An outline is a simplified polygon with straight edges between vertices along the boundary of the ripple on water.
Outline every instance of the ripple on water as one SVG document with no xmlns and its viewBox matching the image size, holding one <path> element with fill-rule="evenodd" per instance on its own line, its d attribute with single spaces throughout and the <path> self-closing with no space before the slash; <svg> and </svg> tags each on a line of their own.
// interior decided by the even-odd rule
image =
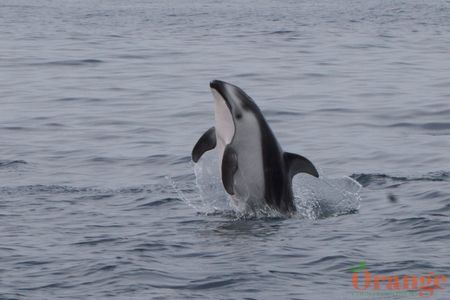
<svg viewBox="0 0 450 300">
<path fill-rule="evenodd" d="M 91 66 L 100 64 L 105 62 L 105 61 L 97 59 L 73 59 L 71 60 L 64 60 L 52 61 L 37 63 L 33 63 L 30 65 L 39 66 L 72 66 L 70 67 L 79 66 Z"/>
<path fill-rule="evenodd" d="M 425 242 L 440 241 L 448 239 L 450 235 L 449 230 L 450 226 L 450 222 L 445 218 L 439 218 L 428 216 L 426 217 L 418 217 L 396 218 L 389 218 L 384 220 L 382 226 L 389 227 L 389 231 L 393 233 L 398 232 L 402 234 L 406 233 L 413 238 L 418 241 Z"/>
<path fill-rule="evenodd" d="M 158 193 L 161 193 L 171 191 L 169 186 L 161 184 L 145 185 L 126 187 L 114 189 L 106 188 L 79 187 L 60 185 L 41 185 L 12 186 L 0 186 L 0 194 L 3 193 L 10 195 L 26 195 L 49 194 L 91 194 L 90 199 L 98 199 L 109 198 L 114 195 L 127 194 Z"/>
<path fill-rule="evenodd" d="M 105 101 L 105 99 L 88 97 L 64 97 L 62 98 L 58 98 L 53 101 L 62 102 L 79 102 L 77 101 L 84 102 L 100 102 Z"/>
<path fill-rule="evenodd" d="M 0 160 L 0 168 L 4 168 L 15 167 L 22 165 L 24 165 L 29 164 L 26 161 L 22 160 Z"/>
<path fill-rule="evenodd" d="M 77 242 L 73 243 L 73 245 L 84 246 L 95 246 L 99 244 L 103 244 L 108 243 L 106 244 L 120 242 L 125 242 L 126 240 L 127 239 L 119 238 L 113 238 L 103 237 L 105 238 L 99 237 L 86 237 L 84 241 Z"/>
<path fill-rule="evenodd" d="M 436 171 L 427 173 L 421 176 L 395 176 L 386 174 L 374 173 L 370 174 L 362 173 L 356 173 L 349 176 L 354 179 L 360 183 L 364 187 L 372 187 L 381 186 L 383 187 L 394 182 L 401 183 L 417 181 L 440 181 L 438 182 L 446 181 L 450 181 L 450 172 L 444 171 Z"/>
<path fill-rule="evenodd" d="M 450 128 L 450 122 L 436 122 L 418 123 L 403 122 L 399 123 L 396 123 L 388 125 L 388 127 L 412 128 L 415 128 L 427 130 L 449 130 Z"/>
<path fill-rule="evenodd" d="M 166 197 L 168 198 L 165 198 L 148 202 L 137 206 L 136 209 L 139 209 L 147 207 L 151 207 L 160 206 L 165 204 L 179 201 L 182 201 L 178 198 Z"/>
</svg>

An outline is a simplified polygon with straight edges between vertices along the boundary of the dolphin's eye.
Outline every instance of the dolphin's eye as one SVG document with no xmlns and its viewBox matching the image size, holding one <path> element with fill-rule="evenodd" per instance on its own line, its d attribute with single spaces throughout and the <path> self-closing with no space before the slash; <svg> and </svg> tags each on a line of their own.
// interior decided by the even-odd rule
<svg viewBox="0 0 450 300">
<path fill-rule="evenodd" d="M 242 114 L 240 113 L 236 113 L 235 118 L 237 119 L 241 119 L 242 118 Z"/>
</svg>

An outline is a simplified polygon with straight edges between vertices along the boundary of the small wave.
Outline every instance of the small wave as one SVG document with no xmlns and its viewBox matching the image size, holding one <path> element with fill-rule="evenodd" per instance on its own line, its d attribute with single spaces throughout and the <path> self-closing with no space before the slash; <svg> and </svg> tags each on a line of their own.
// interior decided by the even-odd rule
<svg viewBox="0 0 450 300">
<path fill-rule="evenodd" d="M 354 44 L 345 44 L 340 46 L 341 48 L 348 49 L 389 49 L 389 46 L 388 46 L 381 44 L 362 43 L 358 44 L 356 43 L 352 43 Z"/>
<path fill-rule="evenodd" d="M 103 60 L 95 59 L 72 59 L 74 60 L 69 60 L 51 61 L 43 63 L 36 63 L 31 65 L 35 65 L 60 66 L 82 66 L 97 65 L 105 62 Z"/>
<path fill-rule="evenodd" d="M 114 194 L 97 194 L 95 195 L 83 196 L 76 199 L 81 200 L 100 200 L 110 198 L 114 196 Z"/>
<path fill-rule="evenodd" d="M 56 128 L 61 127 L 65 127 L 65 125 L 60 123 L 54 122 L 50 122 L 52 123 L 47 123 L 45 124 L 46 126 Z"/>
<path fill-rule="evenodd" d="M 203 281 L 207 281 L 205 282 L 200 281 L 198 282 L 192 282 L 185 288 L 192 290 L 199 290 L 212 289 L 227 286 L 234 285 L 239 283 L 240 285 L 245 280 L 237 278 L 231 278 L 233 279 L 214 280 L 208 279 Z"/>
<path fill-rule="evenodd" d="M 3 126 L 5 127 L 1 127 L 1 129 L 14 131 L 31 130 L 33 129 L 31 128 L 19 126 Z"/>
<path fill-rule="evenodd" d="M 118 55 L 117 58 L 126 59 L 134 59 L 138 60 L 143 59 L 141 60 L 145 59 L 148 59 L 149 57 L 149 55 L 144 55 L 128 54 L 121 54 L 123 55 Z"/>
<path fill-rule="evenodd" d="M 89 240 L 74 243 L 71 245 L 76 245 L 85 246 L 83 245 L 90 246 L 94 246 L 100 244 L 117 242 L 118 241 L 125 240 L 121 238 L 86 238 Z"/>
<path fill-rule="evenodd" d="M 22 165 L 24 165 L 29 164 L 26 161 L 22 160 L 0 160 L 0 168 L 12 167 Z"/>
<path fill-rule="evenodd" d="M 356 173 L 349 176 L 354 179 L 360 183 L 363 187 L 372 186 L 384 186 L 390 184 L 394 182 L 401 183 L 413 181 L 450 181 L 450 172 L 442 171 L 435 172 L 430 172 L 421 176 L 392 176 L 387 174 L 373 173 L 374 174 L 366 173 Z"/>
<path fill-rule="evenodd" d="M 415 237 L 415 239 L 424 242 L 436 241 L 440 241 L 447 240 L 450 235 L 448 231 L 450 223 L 446 217 L 442 218 L 431 217 L 427 216 L 428 217 L 419 217 L 397 218 L 389 218 L 384 220 L 382 226 L 390 227 L 391 232 L 408 230 L 410 235 Z"/>
<path fill-rule="evenodd" d="M 419 109 L 412 110 L 404 113 L 400 113 L 396 115 L 397 120 L 398 119 L 409 119 L 417 117 L 417 118 L 424 117 L 438 117 L 442 116 L 446 117 L 450 117 L 450 109 L 446 109 L 445 107 L 439 107 L 440 109 L 429 110 Z M 378 114 L 377 117 L 380 118 L 386 119 L 390 119 L 394 116 L 390 115 L 382 114 Z M 405 123 L 408 124 L 412 124 L 410 123 Z"/>
<path fill-rule="evenodd" d="M 67 193 L 93 192 L 97 190 L 89 188 L 80 188 L 67 186 L 53 185 L 25 185 L 27 186 L 5 187 L 0 187 L 0 193 L 4 193 L 13 194 L 17 193 L 20 194 L 27 194 L 48 193 L 54 194 Z"/>
<path fill-rule="evenodd" d="M 16 265 L 21 265 L 29 267 L 40 265 L 44 265 L 52 263 L 52 261 L 40 261 L 32 260 L 29 260 L 25 261 L 21 261 L 16 263 Z"/>
<path fill-rule="evenodd" d="M 172 13 L 165 15 L 168 17 L 194 17 L 199 16 L 206 15 L 209 13 L 203 12 L 189 13 L 185 12 L 187 13 Z"/>
<path fill-rule="evenodd" d="M 97 102 L 104 101 L 104 99 L 97 98 L 81 97 L 65 97 L 61 98 L 55 99 L 55 101 L 62 102 L 73 102 L 77 101 L 90 102 Z"/>
<path fill-rule="evenodd" d="M 117 265 L 108 265 L 98 264 L 100 265 L 96 265 L 89 270 L 83 275 L 86 276 L 87 276 L 98 273 L 99 272 L 110 272 L 116 269 L 117 267 Z"/>
<path fill-rule="evenodd" d="M 384 225 L 394 224 L 399 227 L 404 228 L 404 225 L 413 226 L 421 225 L 428 222 L 429 220 L 425 217 L 409 217 L 407 218 L 388 218 L 384 220 Z"/>
<path fill-rule="evenodd" d="M 112 164 L 121 161 L 123 161 L 123 158 L 106 157 L 102 157 L 98 156 L 99 157 L 94 157 L 87 159 L 88 162 L 99 163 L 105 163 Z"/>
<path fill-rule="evenodd" d="M 180 199 L 178 198 L 167 197 L 162 199 L 153 201 L 143 204 L 137 206 L 138 209 L 147 207 L 151 207 L 160 206 L 165 204 L 170 203 L 177 201 L 180 201 Z"/>
<path fill-rule="evenodd" d="M 57 283 L 51 283 L 53 284 L 48 284 L 36 286 L 24 287 L 19 288 L 22 290 L 29 291 L 37 290 L 59 288 L 63 288 L 68 287 L 63 284 Z M 12 299 L 17 299 L 15 298 L 14 298 Z"/>
<path fill-rule="evenodd" d="M 167 154 L 154 154 L 156 155 L 152 155 L 145 158 L 145 163 L 153 164 L 155 163 L 159 163 L 163 161 L 168 161 L 169 155 Z"/>
<path fill-rule="evenodd" d="M 189 163 L 190 163 L 191 159 L 191 157 L 189 156 L 184 156 L 179 158 L 174 161 L 173 161 L 172 165 L 184 164 Z"/>
<path fill-rule="evenodd" d="M 306 77 L 319 78 L 323 77 L 327 77 L 329 75 L 324 73 L 311 72 L 309 73 L 304 73 L 303 75 Z"/>
<path fill-rule="evenodd" d="M 443 216 L 448 217 L 450 213 L 450 203 L 446 204 L 443 207 L 429 211 L 432 215 L 439 216 Z"/>
<path fill-rule="evenodd" d="M 295 31 L 289 30 L 279 30 L 275 31 L 269 32 L 266 34 L 273 35 L 282 35 L 295 33 Z"/>
<path fill-rule="evenodd" d="M 336 107 L 334 108 L 325 108 L 314 110 L 313 113 L 336 113 L 353 113 L 357 112 L 357 111 L 353 109 L 345 108 Z"/>
<path fill-rule="evenodd" d="M 268 116 L 266 117 L 279 116 L 302 116 L 306 114 L 301 112 L 296 111 L 278 110 L 264 110 L 264 115 Z"/>
<path fill-rule="evenodd" d="M 256 77 L 260 74 L 256 73 L 240 73 L 235 75 L 237 76 L 236 77 L 240 78 L 255 77 Z"/>
<path fill-rule="evenodd" d="M 213 279 L 207 278 L 203 280 L 198 280 L 192 281 L 188 284 L 179 285 L 157 284 L 151 284 L 152 287 L 157 288 L 171 289 L 180 290 L 205 290 L 223 287 L 226 286 L 234 285 L 238 283 L 243 283 L 244 279 L 237 277 L 230 279 Z"/>
<path fill-rule="evenodd" d="M 133 246 L 133 248 L 126 251 L 133 252 L 144 252 L 159 251 L 163 251 L 167 250 L 168 246 L 167 245 L 163 243 L 159 243 L 155 242 L 156 243 L 143 243 Z"/>
<path fill-rule="evenodd" d="M 163 192 L 168 190 L 167 186 L 160 184 L 155 184 L 153 185 L 145 185 L 134 187 L 127 187 L 115 189 L 111 189 L 105 188 L 105 189 L 89 187 L 78 187 L 59 185 L 36 185 L 14 186 L 11 187 L 5 186 L 0 187 L 0 194 L 4 193 L 9 195 L 18 194 L 67 194 L 89 194 L 85 197 L 91 197 L 91 199 L 101 199 L 120 194 L 137 194 L 159 192 Z"/>
<path fill-rule="evenodd" d="M 438 122 L 418 123 L 403 122 L 399 123 L 396 123 L 388 125 L 387 127 L 396 127 L 415 128 L 427 130 L 449 130 L 450 128 L 450 123 L 448 122 Z"/>
<path fill-rule="evenodd" d="M 341 270 L 343 271 L 347 269 L 348 265 L 349 264 L 345 262 L 350 258 L 348 256 L 342 255 L 332 255 L 328 256 L 323 256 L 314 260 L 305 263 L 305 266 L 311 266 L 315 268 L 316 269 L 320 269 L 325 271 L 337 270 Z"/>
<path fill-rule="evenodd" d="M 188 118 L 186 117 L 193 118 L 204 118 L 205 116 L 205 112 L 203 111 L 198 111 L 194 112 L 186 110 L 182 110 L 178 111 L 174 111 L 171 115 L 170 113 L 170 117 L 177 118 Z"/>
<path fill-rule="evenodd" d="M 108 35 L 104 35 L 107 37 L 114 38 L 123 38 L 127 36 L 124 36 L 116 34 L 106 34 Z"/>
</svg>

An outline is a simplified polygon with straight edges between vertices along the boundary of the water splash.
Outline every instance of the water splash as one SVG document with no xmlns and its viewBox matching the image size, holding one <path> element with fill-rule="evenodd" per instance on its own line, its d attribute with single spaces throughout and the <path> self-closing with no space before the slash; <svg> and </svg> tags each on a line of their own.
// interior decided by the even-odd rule
<svg viewBox="0 0 450 300">
<path fill-rule="evenodd" d="M 293 189 L 295 200 L 297 206 L 298 214 L 309 219 L 317 219 L 353 213 L 359 210 L 361 198 L 360 193 L 362 186 L 356 181 L 351 178 L 346 176 L 338 178 L 329 178 L 325 176 L 318 178 L 302 174 L 293 177 Z"/>
<path fill-rule="evenodd" d="M 194 170 L 196 179 L 196 183 L 201 201 L 201 207 L 208 212 L 225 211 L 236 211 L 236 208 L 232 204 L 222 184 L 219 172 L 220 168 L 218 162 L 216 151 L 209 151 L 203 155 L 202 159 L 196 164 L 194 164 Z"/>
<path fill-rule="evenodd" d="M 303 174 L 299 174 L 293 178 L 293 189 L 296 207 L 298 212 L 296 216 L 301 218 L 316 219 L 352 213 L 356 212 L 360 206 L 360 194 L 361 186 L 358 182 L 347 176 L 340 178 L 329 178 L 322 176 L 318 178 Z M 248 212 L 244 212 L 236 206 L 233 203 L 224 189 L 220 178 L 217 154 L 215 151 L 208 151 L 202 157 L 198 163 L 193 165 L 196 180 L 195 181 L 197 193 L 193 194 L 184 193 L 180 187 L 172 180 L 172 184 L 183 201 L 200 213 L 211 214 L 223 213 L 229 215 L 241 218 L 249 217 Z M 250 214 L 250 217 L 280 217 L 280 213 L 270 208 L 266 207 Z"/>
</svg>

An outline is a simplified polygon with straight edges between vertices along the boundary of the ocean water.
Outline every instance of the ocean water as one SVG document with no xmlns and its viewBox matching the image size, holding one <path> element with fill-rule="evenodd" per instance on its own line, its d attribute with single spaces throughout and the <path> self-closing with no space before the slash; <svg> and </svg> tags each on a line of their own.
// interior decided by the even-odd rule
<svg viewBox="0 0 450 300">
<path fill-rule="evenodd" d="M 360 295 L 352 284 L 353 268 L 364 262 L 371 275 L 450 276 L 450 1 L 318 0 L 288 1 L 233 1 L 0 0 L 0 299 L 315 299 L 420 298 L 417 289 L 410 295 L 379 294 L 388 291 L 385 281 L 377 292 L 372 285 Z M 297 217 L 241 217 L 224 208 L 224 193 L 205 170 L 215 161 L 196 167 L 190 161 L 190 151 L 201 134 L 213 124 L 213 100 L 208 87 L 211 79 L 226 80 L 243 88 L 259 105 L 284 149 L 309 157 L 327 178 L 328 187 L 300 176 L 295 189 L 300 210 Z M 450 277 L 439 289 L 434 289 L 432 299 L 450 299 Z M 327 202 L 335 205 L 325 213 L 314 205 Z"/>
</svg>

